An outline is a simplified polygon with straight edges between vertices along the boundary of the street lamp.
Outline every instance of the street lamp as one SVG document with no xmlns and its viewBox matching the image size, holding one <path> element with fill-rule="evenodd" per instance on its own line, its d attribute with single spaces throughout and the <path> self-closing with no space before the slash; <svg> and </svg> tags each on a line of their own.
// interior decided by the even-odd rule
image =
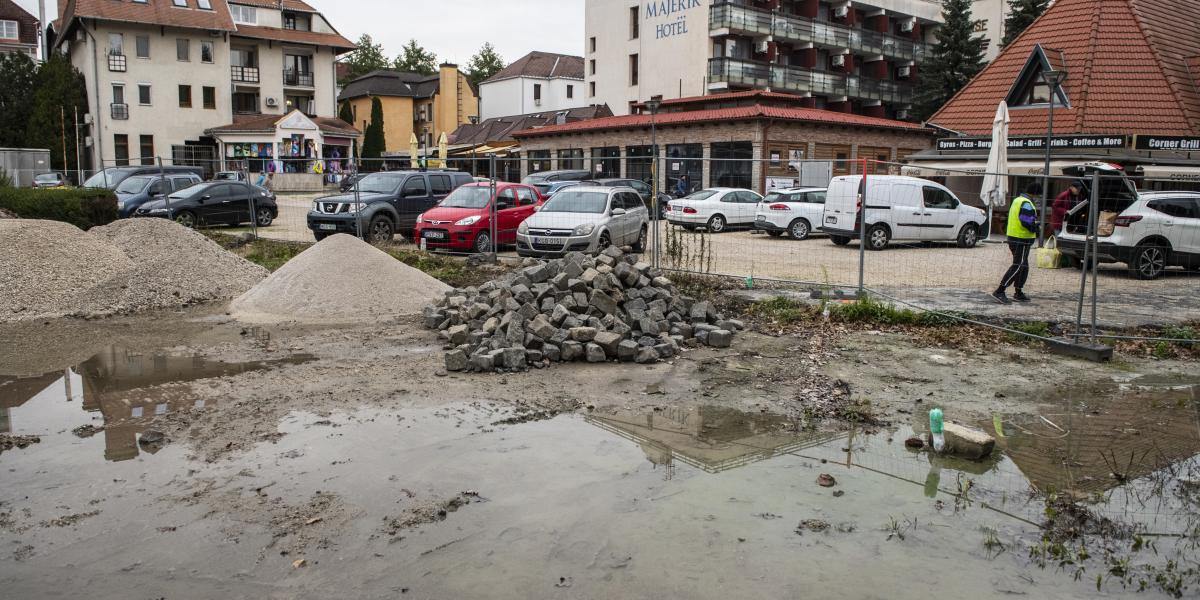
<svg viewBox="0 0 1200 600">
<path fill-rule="evenodd" d="M 651 151 L 652 157 L 651 174 L 652 178 L 651 187 L 651 205 L 653 212 L 652 221 L 654 225 L 653 238 L 655 251 L 651 263 L 659 267 L 659 216 L 661 212 L 659 205 L 658 183 L 658 152 L 656 140 L 656 124 L 655 117 L 661 105 L 660 100 L 652 99 L 645 103 L 645 107 L 649 110 L 651 118 Z"/>
<path fill-rule="evenodd" d="M 1041 203 L 1039 213 L 1039 228 L 1037 233 L 1038 247 L 1044 247 L 1046 214 L 1050 189 L 1050 171 L 1055 101 L 1058 88 L 1067 77 L 1068 73 L 1066 69 L 1060 70 L 1050 68 L 1042 71 L 1041 76 L 1048 87 L 1049 98 L 1048 125 L 1046 140 L 1044 173 Z"/>
</svg>

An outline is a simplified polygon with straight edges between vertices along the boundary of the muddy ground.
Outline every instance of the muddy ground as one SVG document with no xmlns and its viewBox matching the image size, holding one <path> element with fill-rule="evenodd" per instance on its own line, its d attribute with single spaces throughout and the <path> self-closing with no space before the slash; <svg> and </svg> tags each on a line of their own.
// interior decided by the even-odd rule
<svg viewBox="0 0 1200 600">
<path fill-rule="evenodd" d="M 0 499 L 0 586 L 12 598 L 88 594 L 95 597 L 319 597 L 349 589 L 355 597 L 729 597 L 741 589 L 782 598 L 806 588 L 877 598 L 881 589 L 910 589 L 923 598 L 922 553 L 943 571 L 956 560 L 953 546 L 939 546 L 944 527 L 966 527 L 972 554 L 982 554 L 977 521 L 944 522 L 953 495 L 934 500 L 919 488 L 933 459 L 922 458 L 915 496 L 883 509 L 907 484 L 871 480 L 863 471 L 838 471 L 839 491 L 861 486 L 861 499 L 845 501 L 812 483 L 825 462 L 859 450 L 911 464 L 902 440 L 923 430 L 927 410 L 938 405 L 951 419 L 979 426 L 1010 421 L 1024 431 L 1063 419 L 1053 408 L 1097 397 L 1131 381 L 1181 387 L 1182 422 L 1195 416 L 1196 361 L 1123 357 L 1104 365 L 1055 356 L 1024 344 L 965 339 L 939 342 L 904 332 L 814 325 L 739 335 L 730 349 L 695 348 L 662 365 L 572 364 L 508 374 L 445 373 L 437 338 L 412 319 L 341 329 L 289 326 L 251 329 L 231 320 L 219 306 L 97 321 L 53 321 L 0 329 L 0 395 L 11 434 L 40 436 L 42 442 L 0 453 L 5 482 Z M 1086 597 L 1095 588 L 1018 560 L 1000 566 L 975 558 L 960 574 L 943 574 L 948 591 L 995 598 L 1013 593 Z M 1001 477 L 989 500 L 996 505 L 1027 495 L 1036 478 L 1013 464 L 992 462 L 981 466 L 943 465 L 960 476 L 940 475 L 944 490 L 961 492 L 961 474 Z M 1023 505 L 1024 521 L 1008 531 L 1014 538 L 1036 536 L 1039 509 Z M 896 554 L 879 545 L 906 534 L 928 545 Z M 891 564 L 849 584 L 861 559 Z M 1171 460 L 1191 459 L 1199 434 L 1194 431 Z M 799 568 L 807 560 L 830 563 L 824 575 Z M 870 529 L 870 545 L 854 537 Z"/>
</svg>

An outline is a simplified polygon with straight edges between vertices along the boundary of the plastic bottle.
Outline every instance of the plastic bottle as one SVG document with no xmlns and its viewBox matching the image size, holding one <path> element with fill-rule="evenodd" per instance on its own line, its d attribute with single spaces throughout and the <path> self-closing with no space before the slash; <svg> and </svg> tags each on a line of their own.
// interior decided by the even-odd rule
<svg viewBox="0 0 1200 600">
<path fill-rule="evenodd" d="M 933 447 L 935 451 L 940 453 L 945 448 L 944 431 L 944 418 L 943 411 L 939 408 L 934 408 L 929 413 L 930 429 Z"/>
</svg>

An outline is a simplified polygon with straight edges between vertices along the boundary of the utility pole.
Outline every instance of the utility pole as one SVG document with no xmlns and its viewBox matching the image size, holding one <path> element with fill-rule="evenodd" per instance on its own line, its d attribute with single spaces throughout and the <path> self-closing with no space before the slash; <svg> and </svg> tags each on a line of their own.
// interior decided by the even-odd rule
<svg viewBox="0 0 1200 600">
<path fill-rule="evenodd" d="M 47 26 L 46 15 L 45 0 L 39 0 L 39 11 L 38 40 L 40 41 L 38 53 L 44 63 L 48 57 L 48 44 L 45 38 L 45 31 Z M 66 166 L 64 163 L 64 171 Z"/>
<path fill-rule="evenodd" d="M 69 172 L 69 163 L 67 159 L 67 152 L 65 132 L 65 106 L 60 106 L 60 131 L 62 147 L 63 163 L 63 167 L 64 179 L 66 173 Z"/>
<path fill-rule="evenodd" d="M 74 108 L 75 141 L 76 157 L 77 161 L 76 170 L 76 185 L 80 185 L 83 183 L 82 172 L 80 128 L 78 109 L 77 104 Z"/>
</svg>

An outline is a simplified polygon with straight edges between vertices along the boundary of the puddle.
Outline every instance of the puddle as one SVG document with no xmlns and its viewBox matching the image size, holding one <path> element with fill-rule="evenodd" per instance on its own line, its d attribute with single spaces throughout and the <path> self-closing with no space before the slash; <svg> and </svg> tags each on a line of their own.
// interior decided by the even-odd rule
<svg viewBox="0 0 1200 600">
<path fill-rule="evenodd" d="M 209 401 L 191 398 L 185 387 L 166 386 L 311 361 L 313 356 L 299 355 L 279 360 L 234 363 L 210 360 L 198 355 L 182 355 L 161 351 L 137 351 L 114 345 L 73 367 L 27 378 L 0 376 L 0 433 L 55 437 L 85 424 L 103 430 L 95 434 L 104 440 L 103 458 L 112 462 L 135 459 L 141 451 L 154 451 L 154 446 L 139 446 L 138 438 L 153 417 L 185 410 L 204 409 Z"/>
</svg>

